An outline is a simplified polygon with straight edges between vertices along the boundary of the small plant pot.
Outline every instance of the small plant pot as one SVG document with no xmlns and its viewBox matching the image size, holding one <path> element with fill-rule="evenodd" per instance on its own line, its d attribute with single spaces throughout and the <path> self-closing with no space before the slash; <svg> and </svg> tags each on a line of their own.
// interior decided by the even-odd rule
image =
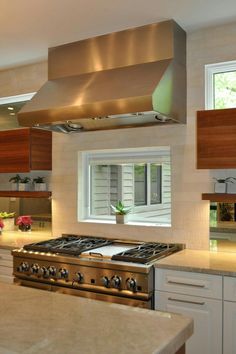
<svg viewBox="0 0 236 354">
<path fill-rule="evenodd" d="M 11 183 L 11 190 L 14 191 L 18 191 L 18 183 Z"/>
<path fill-rule="evenodd" d="M 128 222 L 128 216 L 127 214 L 125 215 L 116 214 L 116 223 L 119 224 L 124 224 Z"/>
<path fill-rule="evenodd" d="M 15 219 L 13 218 L 7 218 L 3 220 L 4 226 L 4 230 L 7 231 L 14 231 L 15 227 Z"/>
<path fill-rule="evenodd" d="M 19 183 L 18 186 L 18 190 L 21 191 L 29 191 L 30 189 L 30 184 L 28 183 Z"/>
<path fill-rule="evenodd" d="M 217 193 L 226 193 L 226 183 L 222 183 L 216 182 L 214 185 L 214 192 Z"/>
<path fill-rule="evenodd" d="M 18 224 L 18 229 L 22 232 L 27 232 L 31 231 L 31 225 L 20 224 L 19 226 Z"/>
<path fill-rule="evenodd" d="M 46 191 L 47 190 L 46 185 L 46 183 L 34 183 L 34 190 L 37 191 Z"/>
</svg>

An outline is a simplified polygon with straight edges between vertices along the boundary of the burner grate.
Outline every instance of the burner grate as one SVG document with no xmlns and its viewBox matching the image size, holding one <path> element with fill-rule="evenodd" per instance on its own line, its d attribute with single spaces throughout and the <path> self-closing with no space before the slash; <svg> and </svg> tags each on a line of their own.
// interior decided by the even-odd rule
<svg viewBox="0 0 236 354">
<path fill-rule="evenodd" d="M 24 247 L 25 250 L 42 252 L 59 253 L 78 256 L 80 254 L 85 251 L 94 249 L 95 248 L 111 244 L 113 242 L 105 239 L 85 236 L 68 235 L 64 235 L 61 237 L 57 238 L 26 245 Z"/>
<path fill-rule="evenodd" d="M 154 243 L 145 243 L 141 245 L 126 251 L 119 253 L 113 256 L 112 255 L 112 260 L 116 260 L 128 262 L 142 263 L 143 264 L 151 262 L 151 261 L 159 259 L 165 256 L 178 250 L 180 250 L 179 249 L 178 245 L 174 244 Z"/>
</svg>

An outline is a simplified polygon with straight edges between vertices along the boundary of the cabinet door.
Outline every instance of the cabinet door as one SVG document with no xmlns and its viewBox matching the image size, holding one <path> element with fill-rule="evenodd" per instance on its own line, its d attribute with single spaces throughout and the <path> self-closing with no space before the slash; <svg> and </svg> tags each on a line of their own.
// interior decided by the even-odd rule
<svg viewBox="0 0 236 354">
<path fill-rule="evenodd" d="M 214 169 L 235 168 L 236 166 L 236 108 L 230 109 L 222 109 L 201 111 L 197 112 L 197 169 Z"/>
<path fill-rule="evenodd" d="M 12 283 L 13 281 L 13 255 L 12 257 L 10 250 L 0 249 L 0 282 Z"/>
<path fill-rule="evenodd" d="M 30 129 L 17 129 L 16 130 L 0 131 L 0 173 L 26 172 L 30 171 Z"/>
<path fill-rule="evenodd" d="M 224 302 L 224 319 L 223 350 L 223 354 L 235 354 L 236 352 L 236 337 L 235 333 L 236 323 L 236 303 L 225 301 Z"/>
<path fill-rule="evenodd" d="M 158 310 L 182 314 L 193 318 L 194 322 L 194 333 L 186 343 L 186 354 L 222 354 L 222 300 L 216 300 L 200 297 L 184 295 L 180 294 L 156 291 L 155 296 L 155 309 Z"/>
</svg>

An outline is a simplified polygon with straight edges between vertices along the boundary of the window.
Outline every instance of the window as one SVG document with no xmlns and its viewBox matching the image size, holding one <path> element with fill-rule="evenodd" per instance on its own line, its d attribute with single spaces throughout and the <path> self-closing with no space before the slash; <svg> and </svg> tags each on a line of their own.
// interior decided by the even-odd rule
<svg viewBox="0 0 236 354">
<path fill-rule="evenodd" d="M 214 109 L 231 108 L 236 107 L 236 61 L 227 62 L 207 65 L 205 67 L 205 94 L 206 100 L 205 105 L 207 109 Z"/>
<path fill-rule="evenodd" d="M 116 204 L 120 199 L 127 207 L 131 207 L 131 212 L 129 216 L 129 221 L 135 223 L 170 224 L 171 220 L 171 204 L 170 151 L 170 147 L 161 147 L 157 148 L 150 148 L 100 151 L 90 152 L 82 152 L 80 155 L 82 162 L 82 178 L 80 186 L 81 194 L 78 196 L 81 201 L 79 211 L 79 220 L 87 220 L 112 221 L 116 218 L 112 213 L 111 206 Z"/>
</svg>

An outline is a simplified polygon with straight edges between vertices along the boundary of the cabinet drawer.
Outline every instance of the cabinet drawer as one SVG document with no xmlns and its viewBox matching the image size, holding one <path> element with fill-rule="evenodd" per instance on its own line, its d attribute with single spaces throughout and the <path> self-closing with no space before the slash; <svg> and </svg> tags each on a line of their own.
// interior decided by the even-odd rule
<svg viewBox="0 0 236 354">
<path fill-rule="evenodd" d="M 12 276 L 13 274 L 13 268 L 8 266 L 0 266 L 0 275 L 7 275 Z"/>
<path fill-rule="evenodd" d="M 5 275 L 1 275 L 0 273 L 0 282 L 8 283 L 12 284 L 13 282 L 13 277 L 11 276 Z"/>
<path fill-rule="evenodd" d="M 236 277 L 229 277 L 225 276 L 224 279 L 224 290 L 223 297 L 224 295 L 224 300 L 236 302 Z"/>
<path fill-rule="evenodd" d="M 211 299 L 202 297 L 198 297 L 167 292 L 155 291 L 155 310 L 166 311 L 172 313 L 178 313 L 193 318 L 194 322 L 194 331 L 193 335 L 186 343 L 186 354 L 222 354 L 222 300 Z"/>
<path fill-rule="evenodd" d="M 155 290 L 172 292 L 177 293 L 196 296 L 200 296 L 209 298 L 222 299 L 222 277 L 220 276 L 211 275 L 199 273 L 188 272 L 171 270 L 169 269 L 159 269 L 155 268 Z"/>
</svg>

